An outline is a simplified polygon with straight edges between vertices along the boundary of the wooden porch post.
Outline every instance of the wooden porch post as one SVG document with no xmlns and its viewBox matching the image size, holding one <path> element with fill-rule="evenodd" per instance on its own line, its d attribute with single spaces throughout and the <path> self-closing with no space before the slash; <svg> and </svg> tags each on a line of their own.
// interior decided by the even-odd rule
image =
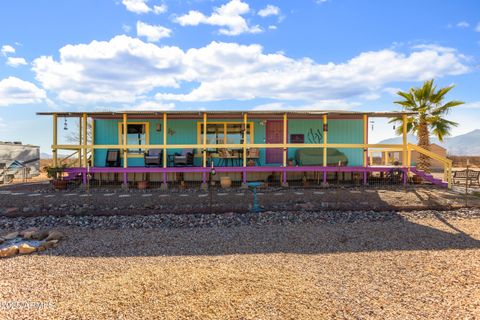
<svg viewBox="0 0 480 320">
<path fill-rule="evenodd" d="M 248 125 L 248 113 L 246 112 L 245 111 L 243 119 L 244 123 L 243 142 L 243 167 L 246 168 L 247 164 L 248 157 L 247 156 L 247 145 L 248 129 L 247 131 Z M 247 173 L 246 169 L 243 170 L 242 179 L 242 188 L 248 188 L 247 183 Z"/>
<path fill-rule="evenodd" d="M 287 145 L 288 139 L 287 132 L 288 120 L 287 113 L 284 113 L 283 122 L 283 167 L 286 168 L 287 164 L 287 152 L 288 154 Z M 284 187 L 288 187 L 286 171 L 286 169 L 284 169 L 282 176 L 282 186 Z"/>
<path fill-rule="evenodd" d="M 205 168 L 207 165 L 207 154 L 206 150 L 207 138 L 207 114 L 205 111 L 203 114 L 203 146 L 202 150 L 203 162 L 203 167 Z M 204 182 L 206 182 L 205 180 Z"/>
<path fill-rule="evenodd" d="M 125 112 L 123 115 L 123 158 L 124 162 L 123 163 L 123 167 L 126 168 L 128 167 L 128 161 L 127 142 L 127 115 Z"/>
<path fill-rule="evenodd" d="M 167 114 L 165 111 L 163 114 L 163 157 L 162 161 L 164 170 L 167 166 L 168 155 L 167 152 Z M 163 173 L 163 181 L 161 186 L 161 190 L 166 190 L 168 189 L 167 180 L 167 174 L 165 170 Z"/>
<path fill-rule="evenodd" d="M 327 114 L 324 114 L 323 117 L 323 167 L 326 167 L 327 165 L 327 153 L 328 133 L 328 129 Z M 324 170 L 323 175 L 323 185 L 326 186 L 327 184 L 327 174 L 326 170 Z"/>
<path fill-rule="evenodd" d="M 165 112 L 163 115 L 163 130 L 164 128 L 163 135 L 163 168 L 166 168 L 167 166 L 167 147 L 166 149 L 167 143 L 167 115 Z"/>
<path fill-rule="evenodd" d="M 365 113 L 363 116 L 363 166 L 366 168 L 368 165 L 368 117 Z M 363 180 L 364 185 L 367 185 L 367 174 L 366 170 L 364 170 L 363 175 Z"/>
<path fill-rule="evenodd" d="M 83 140 L 82 139 L 82 117 L 80 117 L 78 118 L 79 122 L 79 129 L 78 144 L 81 145 Z M 78 151 L 78 155 L 79 167 L 82 167 L 82 149 L 80 148 L 76 151 Z"/>
<path fill-rule="evenodd" d="M 367 167 L 368 163 L 368 147 L 367 149 L 368 141 L 368 117 L 365 113 L 363 116 L 363 146 L 364 150 L 363 155 L 363 166 L 366 167 Z"/>
<path fill-rule="evenodd" d="M 55 114 L 57 113 L 53 114 L 53 143 L 52 147 L 53 165 L 55 167 L 59 166 L 58 165 L 57 146 L 56 148 L 58 140 L 57 139 L 57 114 Z"/>
<path fill-rule="evenodd" d="M 243 143 L 243 167 L 246 167 L 247 163 L 247 132 L 248 134 L 247 127 L 248 124 L 247 119 L 247 114 L 245 111 L 243 119 L 244 120 L 244 124 Z"/>
<path fill-rule="evenodd" d="M 402 165 L 403 167 L 410 166 L 409 162 L 408 164 L 407 162 L 408 158 L 407 160 L 407 115 L 405 114 L 402 115 L 403 128 L 402 141 L 403 145 L 402 160 Z"/>
<path fill-rule="evenodd" d="M 287 113 L 284 113 L 283 120 L 283 167 L 286 167 L 287 163 L 287 123 L 288 125 L 287 118 Z"/>
<path fill-rule="evenodd" d="M 83 130 L 83 141 L 84 149 L 82 149 L 83 153 L 82 152 L 83 158 L 83 163 L 86 168 L 88 166 L 87 151 L 87 146 L 88 142 L 87 135 L 87 114 L 85 113 L 84 112 L 82 118 L 83 122 L 83 126 L 82 124 Z"/>
</svg>

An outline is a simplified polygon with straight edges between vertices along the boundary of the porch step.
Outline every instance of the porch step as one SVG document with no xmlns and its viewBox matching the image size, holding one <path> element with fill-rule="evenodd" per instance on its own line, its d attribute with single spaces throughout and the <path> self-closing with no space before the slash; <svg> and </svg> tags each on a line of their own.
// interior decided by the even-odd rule
<svg viewBox="0 0 480 320">
<path fill-rule="evenodd" d="M 433 175 L 425 173 L 425 172 L 414 167 L 413 167 L 409 170 L 415 174 L 419 176 L 423 179 L 433 184 L 438 186 L 447 188 L 449 184 L 440 179 L 433 177 Z"/>
</svg>

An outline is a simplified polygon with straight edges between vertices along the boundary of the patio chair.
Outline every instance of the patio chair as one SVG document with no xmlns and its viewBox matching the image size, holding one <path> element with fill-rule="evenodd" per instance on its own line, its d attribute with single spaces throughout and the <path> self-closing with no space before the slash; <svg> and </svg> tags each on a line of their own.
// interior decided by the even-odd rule
<svg viewBox="0 0 480 320">
<path fill-rule="evenodd" d="M 118 149 L 109 149 L 107 150 L 106 159 L 106 167 L 119 167 L 121 166 L 120 161 L 120 150 Z"/>
<path fill-rule="evenodd" d="M 161 149 L 148 149 L 144 154 L 144 160 L 145 166 L 161 166 L 162 162 L 163 154 L 163 150 Z"/>
<path fill-rule="evenodd" d="M 194 164 L 194 149 L 183 149 L 181 154 L 177 153 L 174 154 L 173 160 L 174 166 L 193 166 Z"/>
</svg>

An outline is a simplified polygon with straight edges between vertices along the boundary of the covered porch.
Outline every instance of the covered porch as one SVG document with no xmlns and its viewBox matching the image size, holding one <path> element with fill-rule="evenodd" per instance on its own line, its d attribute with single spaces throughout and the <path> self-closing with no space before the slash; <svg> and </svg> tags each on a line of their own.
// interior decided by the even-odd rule
<svg viewBox="0 0 480 320">
<path fill-rule="evenodd" d="M 402 144 L 369 144 L 368 139 L 368 119 L 377 117 L 402 118 L 405 124 L 409 113 L 401 112 L 304 111 L 204 111 L 200 112 L 184 111 L 153 112 L 149 111 L 126 111 L 120 112 L 62 113 L 38 113 L 53 116 L 53 165 L 58 168 L 63 160 L 58 158 L 58 150 L 71 150 L 70 159 L 76 159 L 72 166 L 64 169 L 70 179 L 81 177 L 82 184 L 98 180 L 113 180 L 126 186 L 145 180 L 159 184 L 163 188 L 167 188 L 169 184 L 186 181 L 198 182 L 204 187 L 208 182 L 225 175 L 244 186 L 249 181 L 275 181 L 282 186 L 288 186 L 290 181 L 309 180 L 323 186 L 330 182 L 348 179 L 368 185 L 370 176 L 378 174 L 383 177 L 395 174 L 406 185 L 411 169 L 410 162 L 413 146 L 407 143 L 407 133 L 404 129 Z M 78 144 L 58 144 L 58 119 L 77 119 L 79 124 Z M 373 165 L 370 156 L 371 150 L 399 151 L 402 155 L 400 163 L 388 163 Z M 448 183 L 448 162 L 445 167 Z"/>
</svg>

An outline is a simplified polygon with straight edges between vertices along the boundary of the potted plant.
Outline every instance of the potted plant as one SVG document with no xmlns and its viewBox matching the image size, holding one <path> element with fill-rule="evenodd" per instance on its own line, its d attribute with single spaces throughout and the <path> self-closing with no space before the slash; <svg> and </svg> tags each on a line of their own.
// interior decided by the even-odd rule
<svg viewBox="0 0 480 320">
<path fill-rule="evenodd" d="M 146 174 L 142 174 L 142 180 L 137 182 L 137 188 L 140 190 L 145 190 L 147 189 L 149 185 L 148 182 L 148 178 L 144 175 Z"/>
<path fill-rule="evenodd" d="M 294 166 L 294 159 L 293 158 L 289 158 L 288 161 L 288 166 Z"/>
<path fill-rule="evenodd" d="M 46 172 L 47 176 L 47 177 L 51 179 L 51 182 L 54 188 L 58 190 L 66 190 L 68 181 L 63 179 L 63 174 L 65 170 L 66 165 L 61 165 L 63 166 L 58 166 L 56 167 L 52 166 L 48 166 L 44 167 L 44 171 Z"/>
</svg>

